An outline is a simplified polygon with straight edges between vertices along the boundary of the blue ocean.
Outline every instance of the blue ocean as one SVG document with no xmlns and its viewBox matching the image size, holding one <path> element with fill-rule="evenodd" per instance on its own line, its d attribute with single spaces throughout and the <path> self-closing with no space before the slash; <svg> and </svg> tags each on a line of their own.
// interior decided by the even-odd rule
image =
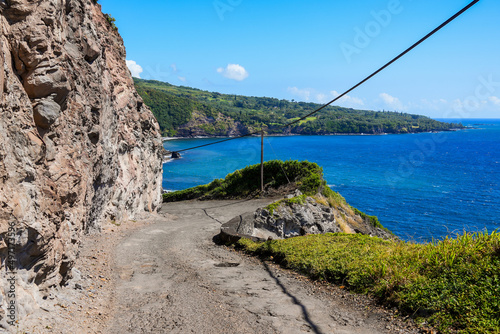
<svg viewBox="0 0 500 334">
<path fill-rule="evenodd" d="M 382 224 L 404 240 L 423 242 L 455 235 L 464 231 L 491 231 L 500 228 L 500 119 L 447 120 L 461 123 L 472 128 L 451 132 L 371 136 L 365 135 L 347 136 L 294 136 L 265 138 L 265 160 L 282 159 L 307 160 L 318 164 L 323 167 L 325 179 L 331 188 L 345 197 L 349 204 L 369 214 L 378 216 Z M 182 159 L 169 161 L 163 165 L 163 188 L 169 190 L 179 190 L 210 182 L 216 178 L 223 178 L 229 173 L 246 166 L 260 162 L 260 137 L 239 139 L 182 153 Z M 212 142 L 218 139 L 183 139 L 164 142 L 165 149 L 173 151 Z"/>
</svg>

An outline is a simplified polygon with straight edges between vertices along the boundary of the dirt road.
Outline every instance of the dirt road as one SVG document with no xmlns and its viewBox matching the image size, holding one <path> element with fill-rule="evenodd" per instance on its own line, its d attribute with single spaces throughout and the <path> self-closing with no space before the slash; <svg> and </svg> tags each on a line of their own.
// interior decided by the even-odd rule
<svg viewBox="0 0 500 334">
<path fill-rule="evenodd" d="M 225 222 L 241 213 L 253 210 L 268 203 L 264 200 L 247 201 L 182 202 L 164 205 L 156 222 L 137 230 L 119 243 L 115 251 L 114 277 L 115 283 L 114 308 L 102 333 L 297 333 L 413 333 L 418 332 L 400 321 L 391 321 L 393 315 L 375 306 L 364 297 L 351 295 L 338 288 L 312 283 L 303 277 L 281 269 L 273 265 L 214 244 L 212 239 L 219 231 L 221 222 Z M 169 218 L 162 219 L 164 214 Z"/>
</svg>

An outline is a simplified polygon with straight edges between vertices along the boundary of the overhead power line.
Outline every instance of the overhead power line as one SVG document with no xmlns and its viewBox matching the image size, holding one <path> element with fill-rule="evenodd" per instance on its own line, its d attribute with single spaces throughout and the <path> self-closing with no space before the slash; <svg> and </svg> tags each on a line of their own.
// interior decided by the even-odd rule
<svg viewBox="0 0 500 334">
<path fill-rule="evenodd" d="M 474 0 L 454 15 L 440 25 L 418 41 L 374 72 L 355 85 L 350 88 L 340 95 L 312 112 L 302 117 L 287 124 L 281 126 L 281 128 L 285 128 L 295 124 L 315 114 L 340 99 L 366 82 L 388 67 L 408 53 L 443 28 L 480 1 L 481 0 Z M 248 134 L 229 138 L 206 144 L 192 147 L 176 151 L 174 152 L 182 152 L 196 149 L 225 142 L 259 134 L 263 130 L 259 130 Z"/>
</svg>

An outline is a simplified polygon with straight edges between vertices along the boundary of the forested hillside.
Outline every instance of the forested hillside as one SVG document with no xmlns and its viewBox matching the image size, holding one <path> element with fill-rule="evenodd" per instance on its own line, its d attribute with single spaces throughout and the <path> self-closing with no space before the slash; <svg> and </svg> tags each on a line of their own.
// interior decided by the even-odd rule
<svg viewBox="0 0 500 334">
<path fill-rule="evenodd" d="M 164 136 L 190 137 L 195 136 L 234 136 L 244 134 L 258 130 L 263 127 L 268 134 L 333 134 L 356 133 L 374 134 L 389 133 L 411 133 L 448 130 L 464 127 L 460 124 L 446 123 L 436 121 L 428 117 L 388 111 L 378 112 L 352 109 L 335 106 L 330 106 L 311 117 L 301 121 L 290 127 L 282 128 L 287 124 L 304 116 L 318 108 L 319 104 L 302 102 L 298 102 L 265 97 L 251 97 L 210 92 L 182 86 L 176 86 L 158 81 L 134 79 L 137 90 L 157 118 Z"/>
</svg>

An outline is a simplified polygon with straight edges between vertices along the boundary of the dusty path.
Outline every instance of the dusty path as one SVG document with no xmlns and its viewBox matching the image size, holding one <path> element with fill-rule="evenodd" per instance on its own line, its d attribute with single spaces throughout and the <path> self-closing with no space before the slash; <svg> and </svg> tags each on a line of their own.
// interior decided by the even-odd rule
<svg viewBox="0 0 500 334">
<path fill-rule="evenodd" d="M 114 309 L 109 315 L 106 327 L 102 328 L 103 333 L 310 333 L 412 333 L 417 332 L 399 321 L 388 321 L 393 317 L 382 309 L 375 307 L 363 297 L 354 296 L 339 289 L 313 284 L 302 277 L 213 243 L 212 237 L 218 233 L 220 222 L 225 222 L 237 215 L 266 204 L 264 200 L 249 201 L 185 202 L 164 205 L 160 214 L 168 214 L 169 219 L 159 219 L 154 223 L 137 230 L 122 240 L 115 249 L 114 281 L 115 279 Z"/>
</svg>

